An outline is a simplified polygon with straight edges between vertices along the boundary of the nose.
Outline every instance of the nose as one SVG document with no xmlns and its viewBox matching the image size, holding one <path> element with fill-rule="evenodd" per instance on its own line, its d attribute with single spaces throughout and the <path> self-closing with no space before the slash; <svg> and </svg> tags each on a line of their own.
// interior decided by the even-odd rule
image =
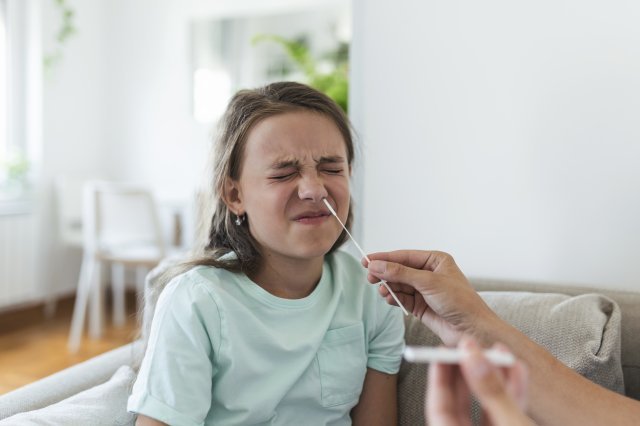
<svg viewBox="0 0 640 426">
<path fill-rule="evenodd" d="M 300 179 L 298 187 L 298 195 L 301 200 L 309 200 L 315 202 L 321 202 L 322 199 L 327 197 L 328 193 L 321 178 L 316 174 L 311 174 Z"/>
</svg>

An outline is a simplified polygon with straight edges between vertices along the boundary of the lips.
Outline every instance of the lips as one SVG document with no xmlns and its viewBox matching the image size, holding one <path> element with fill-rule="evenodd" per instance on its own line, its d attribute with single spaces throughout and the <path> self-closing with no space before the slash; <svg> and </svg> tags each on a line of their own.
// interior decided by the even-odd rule
<svg viewBox="0 0 640 426">
<path fill-rule="evenodd" d="M 298 221 L 301 220 L 308 219 L 312 219 L 330 216 L 330 213 L 327 211 L 320 210 L 316 211 L 306 211 L 299 214 L 294 217 L 294 220 Z"/>
</svg>

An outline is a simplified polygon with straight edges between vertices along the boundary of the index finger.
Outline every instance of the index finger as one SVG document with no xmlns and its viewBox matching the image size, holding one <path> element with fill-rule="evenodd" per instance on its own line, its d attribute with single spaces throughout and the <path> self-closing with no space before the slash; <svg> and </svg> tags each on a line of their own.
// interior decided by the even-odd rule
<svg viewBox="0 0 640 426">
<path fill-rule="evenodd" d="M 409 286 L 421 292 L 427 291 L 435 285 L 437 285 L 437 277 L 435 273 L 427 269 L 422 269 L 406 266 L 402 264 L 389 261 L 375 260 L 372 259 L 372 263 L 368 266 L 368 280 L 373 283 L 376 278 L 397 285 Z"/>
<path fill-rule="evenodd" d="M 401 264 L 405 266 L 413 268 L 433 271 L 442 263 L 449 260 L 453 262 L 452 257 L 446 253 L 438 251 L 412 250 L 396 250 L 398 251 L 382 252 L 378 252 L 370 254 L 368 256 L 370 260 L 379 260 L 388 261 Z M 368 263 L 366 259 L 362 259 L 363 266 L 367 267 Z"/>
</svg>

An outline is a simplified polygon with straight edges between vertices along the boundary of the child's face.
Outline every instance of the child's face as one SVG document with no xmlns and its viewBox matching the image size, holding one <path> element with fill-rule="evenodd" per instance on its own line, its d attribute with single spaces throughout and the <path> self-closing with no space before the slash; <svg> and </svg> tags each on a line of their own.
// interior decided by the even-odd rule
<svg viewBox="0 0 640 426">
<path fill-rule="evenodd" d="M 277 256 L 295 259 L 309 259 L 324 256 L 334 244 L 343 229 L 338 222 L 330 213 L 321 199 L 326 198 L 336 211 L 341 220 L 345 222 L 349 211 L 350 195 L 349 181 L 350 173 L 345 142 L 340 132 L 334 123 L 323 115 L 305 111 L 280 114 L 263 120 L 254 126 L 248 136 L 243 155 L 240 179 L 227 184 L 227 200 L 235 212 L 246 212 L 251 234 L 260 245 L 263 257 Z"/>
</svg>

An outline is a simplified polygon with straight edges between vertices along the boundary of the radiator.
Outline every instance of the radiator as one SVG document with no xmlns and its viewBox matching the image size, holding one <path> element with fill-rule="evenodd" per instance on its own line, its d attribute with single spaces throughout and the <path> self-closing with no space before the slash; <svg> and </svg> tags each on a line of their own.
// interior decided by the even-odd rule
<svg viewBox="0 0 640 426">
<path fill-rule="evenodd" d="M 9 307 L 32 301 L 38 297 L 36 286 L 36 255 L 35 232 L 36 226 L 34 214 L 0 215 L 0 310 Z"/>
</svg>

